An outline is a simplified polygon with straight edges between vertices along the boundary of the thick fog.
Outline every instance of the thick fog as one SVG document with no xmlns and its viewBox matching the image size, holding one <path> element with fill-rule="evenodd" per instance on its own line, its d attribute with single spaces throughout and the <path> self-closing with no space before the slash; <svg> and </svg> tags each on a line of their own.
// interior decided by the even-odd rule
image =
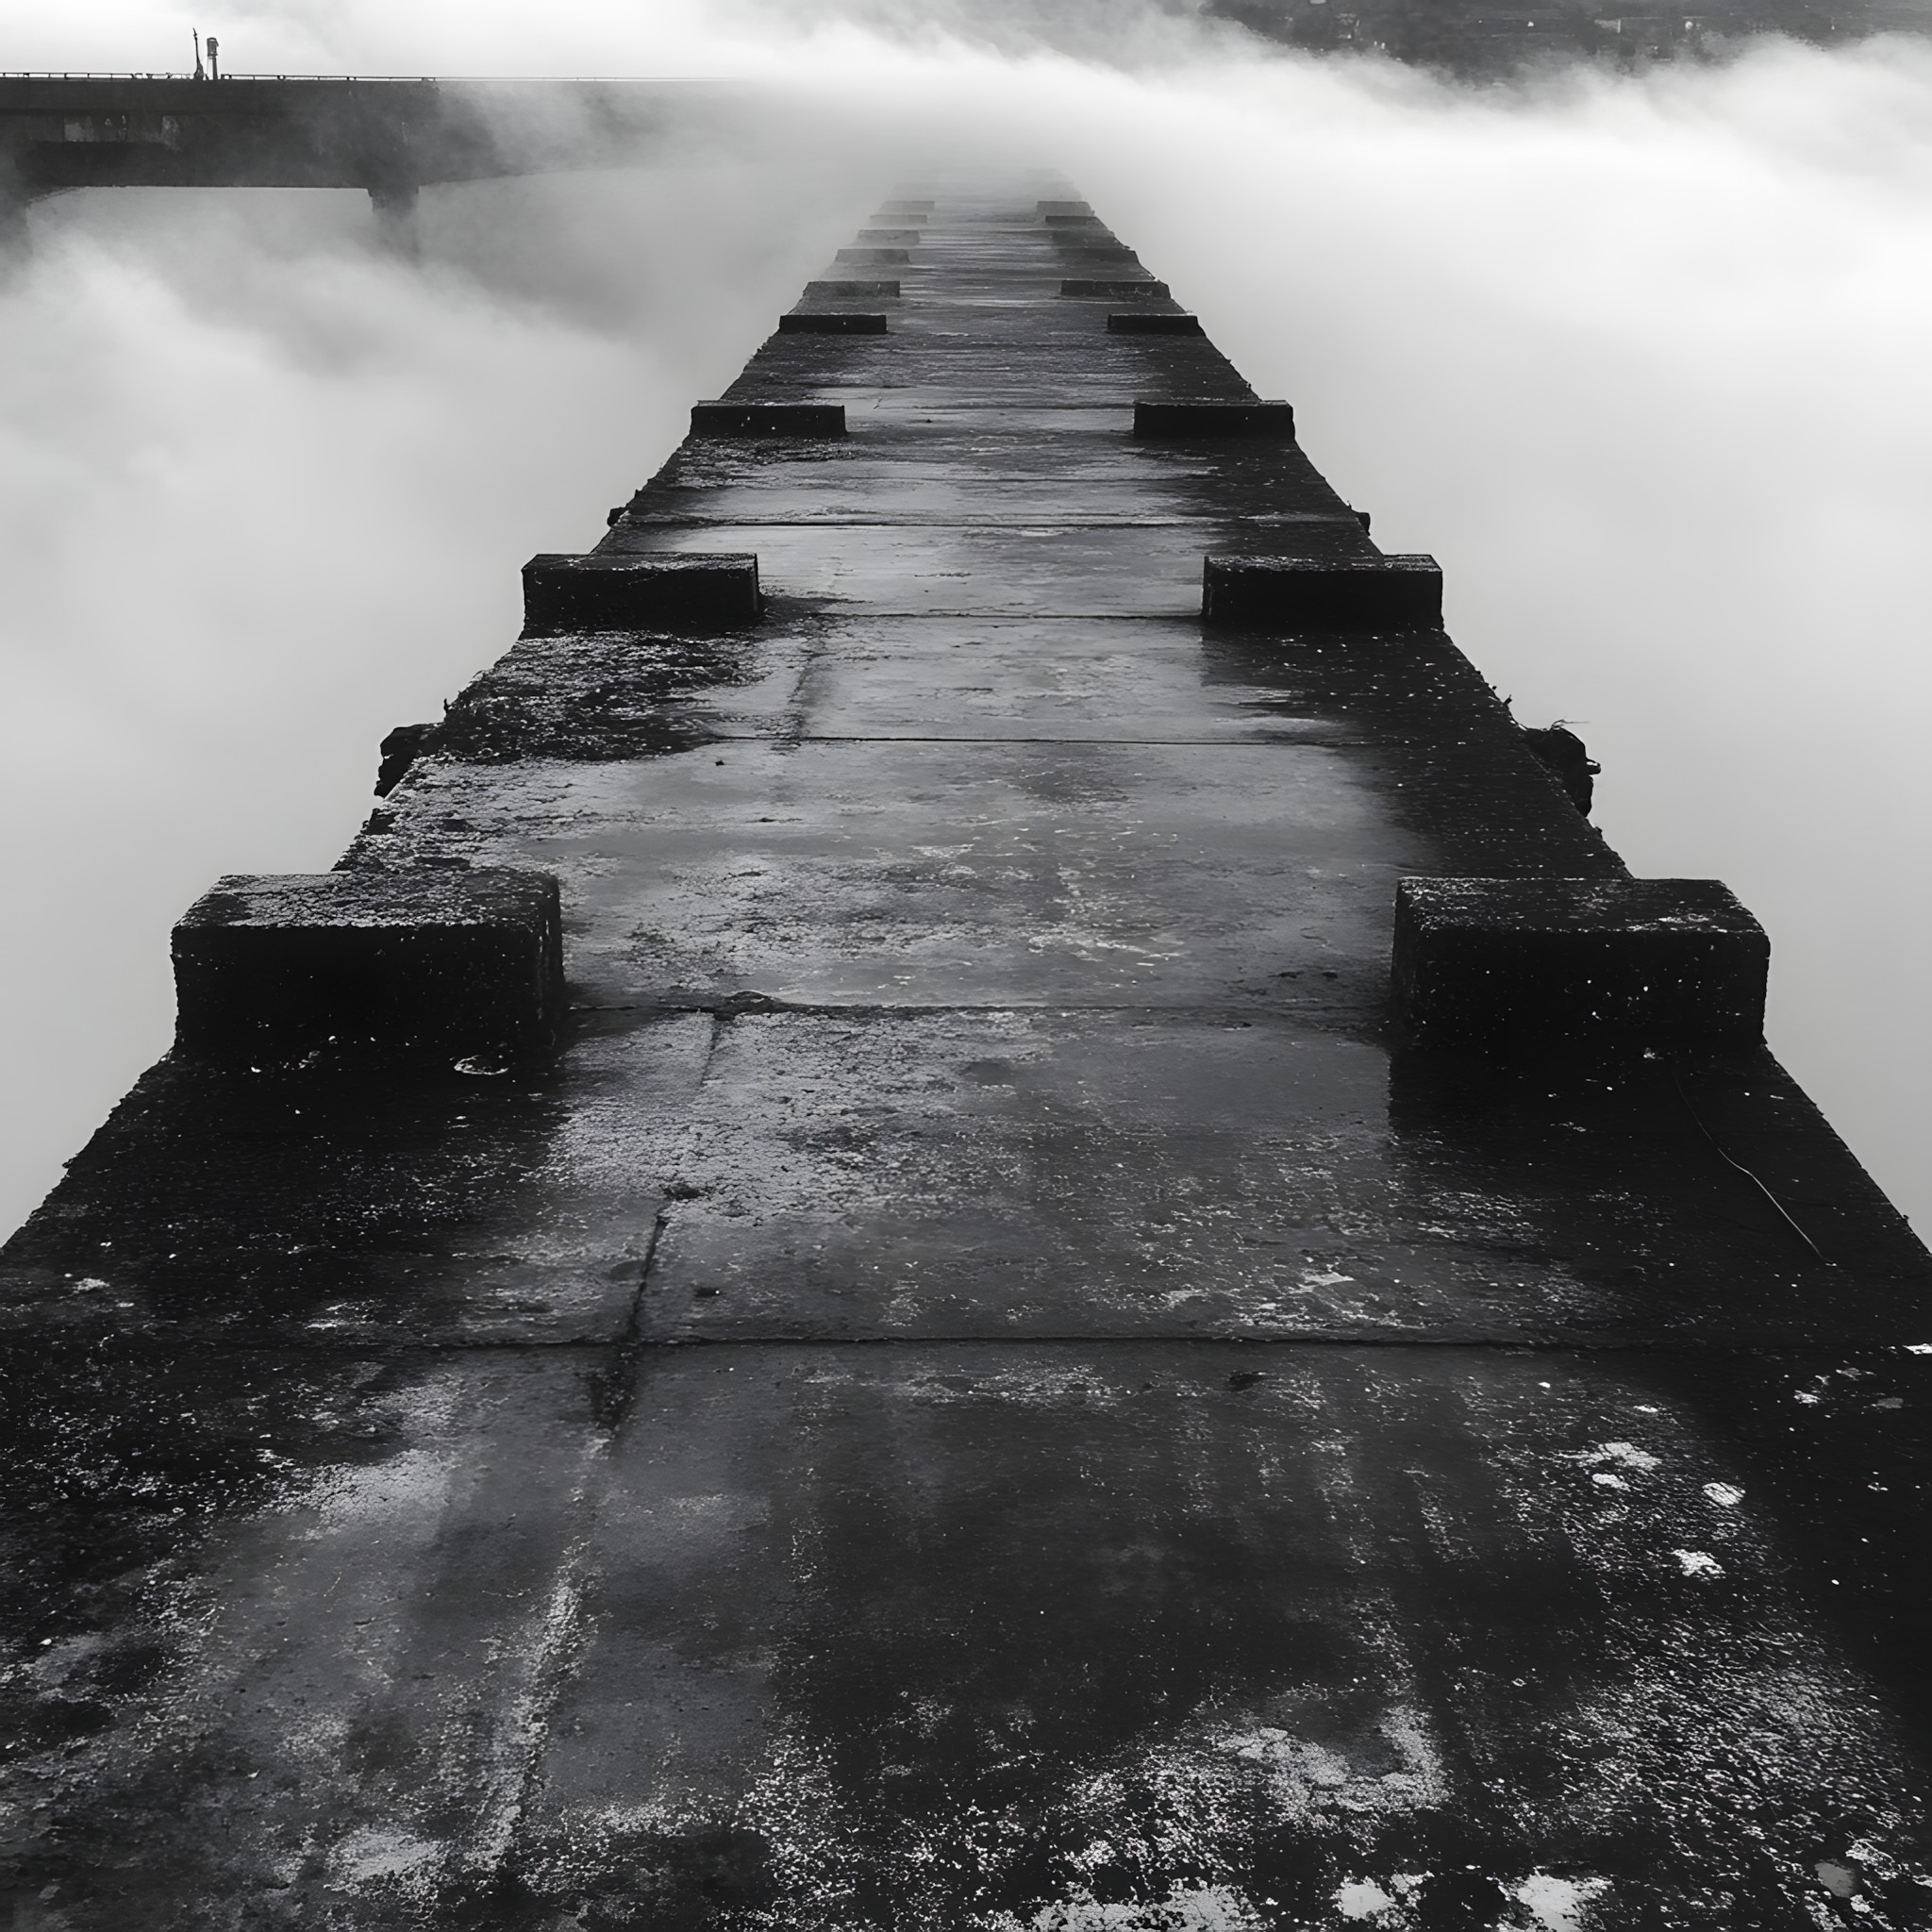
<svg viewBox="0 0 1932 1932">
<path fill-rule="evenodd" d="M 1605 764 L 1597 818 L 1640 873 L 1725 877 L 1773 931 L 1773 1041 L 1902 1207 L 1927 1217 L 1932 1029 L 1918 985 L 1926 955 L 1928 624 L 1917 576 L 1932 517 L 1932 53 L 1906 42 L 1826 54 L 1769 42 L 1722 65 L 1464 92 L 1370 60 L 1310 61 L 1182 18 L 1066 9 L 1056 35 L 1021 8 L 947 12 L 945 38 L 881 7 L 842 21 L 822 7 L 659 8 L 523 8 L 258 2 L 212 27 L 232 71 L 746 75 L 783 95 L 784 114 L 748 110 L 729 141 L 628 171 L 428 192 L 420 263 L 385 254 L 359 195 L 89 192 L 35 209 L 33 259 L 0 294 L 0 873 L 10 926 L 0 1023 L 0 1227 L 21 1217 L 169 1032 L 168 925 L 217 873 L 325 867 L 366 810 L 377 741 L 391 724 L 429 715 L 515 633 L 518 562 L 538 548 L 580 548 L 676 439 L 689 400 L 716 391 L 900 171 L 992 155 L 1061 166 L 1266 393 L 1293 399 L 1310 453 L 1391 546 L 1441 558 L 1456 638 L 1529 723 L 1571 720 Z M 8 28 L 7 67 L 180 67 L 191 16 L 130 0 Z"/>
</svg>

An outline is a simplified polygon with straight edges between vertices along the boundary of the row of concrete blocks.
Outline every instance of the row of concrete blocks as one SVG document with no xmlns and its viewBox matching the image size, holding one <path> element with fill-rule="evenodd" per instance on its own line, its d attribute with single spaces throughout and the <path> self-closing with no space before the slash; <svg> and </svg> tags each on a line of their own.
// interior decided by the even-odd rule
<svg viewBox="0 0 1932 1932">
<path fill-rule="evenodd" d="M 681 628 L 731 629 L 757 622 L 763 607 L 756 553 L 654 555 L 595 552 L 538 555 L 524 566 L 525 633 L 532 636 Z M 1210 555 L 1203 562 L 1202 618 L 1218 625 L 1346 633 L 1440 627 L 1443 579 L 1436 559 L 1424 554 L 1393 554 L 1320 559 Z"/>
<path fill-rule="evenodd" d="M 937 199 L 930 197 L 893 196 L 881 203 L 878 219 L 904 219 L 921 221 L 927 219 L 937 209 Z M 1049 198 L 1036 200 L 1035 214 L 1049 221 L 1059 219 L 1096 220 L 1090 203 L 1080 199 Z"/>
<path fill-rule="evenodd" d="M 794 309 L 779 316 L 778 333 L 849 336 L 889 334 L 887 314 L 874 311 L 818 309 Z M 1108 312 L 1105 323 L 1109 333 L 1141 335 L 1202 336 L 1204 332 L 1198 317 L 1189 312 Z"/>
<path fill-rule="evenodd" d="M 893 196 L 883 202 L 875 219 L 924 222 L 937 210 L 937 199 L 930 197 Z M 1090 221 L 1097 219 L 1090 203 L 1082 199 L 1047 198 L 1036 200 L 1035 214 L 1047 221 L 1067 220 Z"/>
<path fill-rule="evenodd" d="M 1055 232 L 1055 239 L 1070 245 L 1061 249 L 1062 256 L 1077 255 L 1095 261 L 1140 264 L 1137 251 L 1129 244 L 1092 233 L 1098 218 L 1049 218 L 1048 227 Z M 909 265 L 923 238 L 921 230 L 874 228 L 860 230 L 855 245 L 838 249 L 834 259 L 840 262 Z"/>
<path fill-rule="evenodd" d="M 1171 299 L 1170 285 L 1144 273 L 1132 276 L 1068 277 L 1061 280 L 1059 293 L 1064 298 L 1093 299 Z M 903 282 L 898 278 L 863 278 L 839 277 L 811 280 L 806 284 L 803 300 L 901 299 Z M 1177 332 L 1200 333 L 1198 326 Z"/>
<path fill-rule="evenodd" d="M 1135 401 L 1132 434 L 1138 439 L 1155 441 L 1239 439 L 1288 443 L 1294 440 L 1294 410 L 1285 400 L 1205 400 Z M 709 400 L 691 405 L 690 433 L 693 439 L 742 438 L 816 440 L 845 437 L 847 426 L 844 404 L 815 402 L 746 402 Z"/>
<path fill-rule="evenodd" d="M 913 260 L 924 238 L 924 215 L 901 213 L 896 219 L 904 225 L 864 227 L 858 232 L 854 244 L 836 251 L 835 261 L 875 264 L 906 264 Z M 1074 253 L 1095 260 L 1139 264 L 1138 252 L 1107 230 L 1095 215 L 1042 213 L 1041 222 L 1065 253 Z"/>
<path fill-rule="evenodd" d="M 550 874 L 512 870 L 426 868 L 225 878 L 191 909 L 173 933 L 180 1050 L 211 1058 L 288 1060 L 327 1048 L 497 1065 L 550 1051 L 560 1038 L 565 1004 L 558 886 Z M 1407 878 L 1399 883 L 1391 970 L 1396 1016 L 1416 1041 L 1501 1054 L 1630 1044 L 1669 1049 L 1745 1046 L 1761 1039 L 1769 961 L 1767 935 L 1724 886 L 1712 880 Z"/>
<path fill-rule="evenodd" d="M 1085 200 L 1041 199 L 1035 203 L 1035 214 L 1046 225 L 1096 224 L 1099 218 Z M 938 207 L 935 199 L 896 197 L 882 204 L 875 220 L 924 223 L 929 219 Z"/>
<path fill-rule="evenodd" d="M 900 199 L 883 204 L 874 225 L 859 230 L 852 246 L 836 251 L 840 262 L 883 265 L 910 262 L 924 238 L 924 226 L 934 211 L 934 202 Z M 1137 251 L 1111 235 L 1086 202 L 1038 202 L 1035 215 L 1049 234 L 1091 259 L 1139 263 Z M 1147 292 L 1144 284 L 1133 292 Z M 1164 296 L 1165 285 L 1157 285 Z"/>
</svg>

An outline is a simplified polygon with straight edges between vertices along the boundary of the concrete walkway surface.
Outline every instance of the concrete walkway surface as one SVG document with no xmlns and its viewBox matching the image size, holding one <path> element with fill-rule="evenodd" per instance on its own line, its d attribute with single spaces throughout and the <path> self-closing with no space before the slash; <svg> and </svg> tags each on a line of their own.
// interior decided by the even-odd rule
<svg viewBox="0 0 1932 1932">
<path fill-rule="evenodd" d="M 757 555 L 759 622 L 527 636 L 469 686 L 355 841 L 345 871 L 525 867 L 560 880 L 570 1022 L 558 1054 L 500 1064 L 171 1055 L 142 1079 L 1 1259 L 8 1572 L 1 1901 L 14 1932 L 1245 1932 L 1271 1927 L 1773 1932 L 1932 1925 L 1926 1844 L 1928 1255 L 1762 1046 L 1512 1058 L 1409 1041 L 1389 1005 L 1398 877 L 1625 878 L 1479 675 L 1440 630 L 1203 626 L 1204 556 L 1375 561 L 1372 535 L 1290 439 L 1135 435 L 1135 403 L 1256 400 L 1205 337 L 1108 328 L 1108 314 L 1182 315 L 1166 295 L 1060 293 L 1148 275 L 1058 180 L 959 175 L 910 186 L 798 311 L 885 315 L 885 333 L 775 333 L 723 402 L 843 405 L 847 434 L 694 436 L 612 521 L 603 558 Z"/>
</svg>

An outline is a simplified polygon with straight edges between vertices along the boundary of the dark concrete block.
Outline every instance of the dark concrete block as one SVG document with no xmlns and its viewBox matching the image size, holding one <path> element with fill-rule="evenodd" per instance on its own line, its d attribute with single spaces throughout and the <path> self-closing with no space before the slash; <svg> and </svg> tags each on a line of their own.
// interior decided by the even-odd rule
<svg viewBox="0 0 1932 1932">
<path fill-rule="evenodd" d="M 1110 333 L 1202 336 L 1204 332 L 1198 317 L 1190 313 L 1109 313 L 1107 319 L 1107 327 Z"/>
<path fill-rule="evenodd" d="M 905 247 L 876 247 L 855 246 L 838 249 L 833 259 L 838 262 L 881 266 L 905 264 L 910 261 L 910 250 Z"/>
<path fill-rule="evenodd" d="M 1158 402 L 1135 401 L 1134 436 L 1143 439 L 1244 438 L 1288 441 L 1294 438 L 1294 420 L 1291 405 L 1281 401 L 1235 401 L 1203 400 Z"/>
<path fill-rule="evenodd" d="M 1083 241 L 1061 250 L 1063 257 L 1070 258 L 1069 265 L 1138 264 L 1140 259 L 1136 251 L 1130 244 L 1109 241 Z"/>
<path fill-rule="evenodd" d="M 1037 213 L 1042 217 L 1065 216 L 1093 219 L 1093 210 L 1088 203 L 1080 200 L 1059 200 L 1048 199 L 1036 202 Z"/>
<path fill-rule="evenodd" d="M 845 311 L 827 311 L 793 310 L 781 315 L 778 321 L 779 333 L 850 335 L 878 335 L 887 333 L 887 319 L 884 314 Z"/>
<path fill-rule="evenodd" d="M 558 889 L 547 874 L 504 870 L 422 868 L 288 876 L 227 876 L 197 902 L 174 930 L 173 952 L 177 995 L 177 1044 L 184 1052 L 219 1057 L 288 1058 L 325 1046 L 438 1058 L 504 1057 L 546 1049 L 556 1039 L 564 1008 Z"/>
<path fill-rule="evenodd" d="M 919 244 L 923 238 L 921 230 L 915 226 L 862 228 L 855 238 L 858 245 L 869 247 L 910 248 Z"/>
<path fill-rule="evenodd" d="M 532 558 L 524 568 L 525 634 L 542 636 L 570 632 L 730 626 L 754 622 L 761 611 L 757 556 L 750 553 L 658 556 L 599 552 L 583 555 L 544 554 Z"/>
<path fill-rule="evenodd" d="M 1136 278 L 1069 278 L 1062 281 L 1060 291 L 1061 297 L 1118 299 L 1138 297 L 1170 299 L 1170 288 L 1165 282 L 1151 277 Z"/>
<path fill-rule="evenodd" d="M 1541 1047 L 1564 1040 L 1631 1040 L 1662 1044 L 1752 1043 L 1762 1036 L 1769 961 L 1768 936 L 1726 887 L 1718 881 L 1546 878 L 1405 878 L 1398 885 L 1392 974 L 1396 1010 L 1420 1040 L 1495 1050 Z"/>
<path fill-rule="evenodd" d="M 901 292 L 900 283 L 897 279 L 873 280 L 821 279 L 807 282 L 802 300 L 899 297 Z"/>
<path fill-rule="evenodd" d="M 1050 227 L 1076 230 L 1099 226 L 1099 218 L 1091 211 L 1077 214 L 1057 213 L 1042 213 L 1041 220 Z"/>
<path fill-rule="evenodd" d="M 691 433 L 693 437 L 768 437 L 810 438 L 839 437 L 845 435 L 845 415 L 842 404 L 793 403 L 742 403 L 709 401 L 691 406 Z"/>
<path fill-rule="evenodd" d="M 1209 557 L 1204 560 L 1203 618 L 1215 623 L 1268 625 L 1312 632 L 1439 627 L 1441 622 L 1441 575 L 1435 559 L 1424 554 L 1312 559 L 1265 557 Z"/>
</svg>

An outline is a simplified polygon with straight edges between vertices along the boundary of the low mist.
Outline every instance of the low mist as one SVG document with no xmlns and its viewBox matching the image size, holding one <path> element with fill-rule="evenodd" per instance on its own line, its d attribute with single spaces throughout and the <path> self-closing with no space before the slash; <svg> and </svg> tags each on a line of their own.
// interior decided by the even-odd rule
<svg viewBox="0 0 1932 1932">
<path fill-rule="evenodd" d="M 1767 42 L 1726 63 L 1616 79 L 1580 72 L 1478 93 L 1370 60 L 1313 61 L 1174 16 L 1138 14 L 1102 63 L 1084 12 L 1054 47 L 1039 15 L 955 16 L 953 39 L 798 8 L 654 10 L 649 35 L 608 6 L 551 8 L 533 45 L 525 10 L 285 3 L 216 25 L 231 66 L 254 71 L 708 73 L 755 78 L 784 109 L 746 107 L 737 140 L 623 172 L 427 191 L 419 263 L 385 254 L 360 195 L 86 192 L 36 208 L 34 261 L 0 297 L 1 886 L 15 918 L 0 1044 L 7 1109 L 0 1226 L 24 1214 L 169 1032 L 168 925 L 217 873 L 325 867 L 368 808 L 377 740 L 392 723 L 427 716 L 514 636 L 520 560 L 539 548 L 581 548 L 677 439 L 690 400 L 716 391 L 893 179 L 940 159 L 1002 158 L 1060 165 L 1265 392 L 1292 399 L 1309 452 L 1389 546 L 1440 557 L 1457 641 L 1530 724 L 1570 720 L 1605 765 L 1596 817 L 1640 873 L 1725 877 L 1773 932 L 1773 1041 L 1901 1207 L 1932 1214 L 1932 1031 L 1916 981 L 1932 944 L 1924 732 L 1932 661 L 1915 569 L 1931 520 L 1932 54 L 1885 41 L 1829 54 Z M 175 14 L 129 3 L 15 34 L 7 65 L 176 66 Z"/>
</svg>

